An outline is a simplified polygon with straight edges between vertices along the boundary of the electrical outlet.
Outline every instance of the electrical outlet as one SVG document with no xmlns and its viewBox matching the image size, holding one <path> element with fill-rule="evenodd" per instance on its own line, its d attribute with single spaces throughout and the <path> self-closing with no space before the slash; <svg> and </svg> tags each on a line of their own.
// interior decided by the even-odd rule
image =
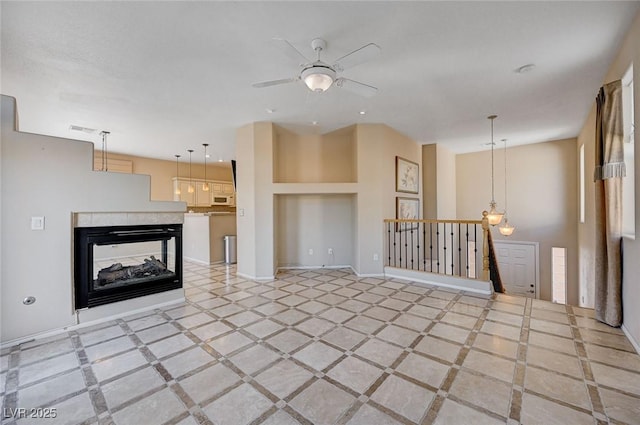
<svg viewBox="0 0 640 425">
<path fill-rule="evenodd" d="M 329 255 L 333 255 L 333 250 L 332 248 L 328 248 L 328 253 Z"/>
<path fill-rule="evenodd" d="M 313 255 L 314 251 L 313 253 L 313 249 L 309 249 L 308 252 L 309 255 Z"/>
<path fill-rule="evenodd" d="M 379 261 L 379 256 L 376 252 L 374 255 L 373 253 L 373 261 Z"/>
</svg>

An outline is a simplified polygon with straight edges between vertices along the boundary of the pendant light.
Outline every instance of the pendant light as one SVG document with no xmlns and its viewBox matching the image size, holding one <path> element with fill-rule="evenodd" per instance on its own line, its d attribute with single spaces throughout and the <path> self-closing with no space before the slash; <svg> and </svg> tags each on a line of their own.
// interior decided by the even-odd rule
<svg viewBox="0 0 640 425">
<path fill-rule="evenodd" d="M 494 149 L 493 130 L 493 126 L 495 118 L 497 118 L 497 115 L 491 115 L 487 117 L 491 122 L 491 176 L 492 198 L 490 204 L 490 209 L 487 217 L 490 225 L 494 226 L 501 222 L 504 213 L 497 211 L 494 193 Z"/>
<path fill-rule="evenodd" d="M 175 155 L 176 159 L 176 178 L 179 178 L 179 158 L 182 156 L 177 154 Z M 174 193 L 177 195 L 180 195 L 181 193 L 180 187 L 180 183 L 181 182 L 177 181 L 176 188 Z"/>
<path fill-rule="evenodd" d="M 505 236 L 510 236 L 516 228 L 509 224 L 508 220 L 507 211 L 507 140 L 503 138 L 504 146 L 504 175 L 505 197 L 505 204 L 504 219 L 503 223 L 499 228 L 500 233 Z"/>
<path fill-rule="evenodd" d="M 209 185 L 207 181 L 207 149 L 208 145 L 207 143 L 203 143 L 205 156 L 204 157 L 204 179 L 205 181 L 202 187 L 203 192 L 204 191 L 209 191 Z"/>
<path fill-rule="evenodd" d="M 195 189 L 194 188 L 192 177 L 192 153 L 195 151 L 192 149 L 188 149 L 189 155 L 189 180 L 188 193 L 194 193 Z"/>
</svg>

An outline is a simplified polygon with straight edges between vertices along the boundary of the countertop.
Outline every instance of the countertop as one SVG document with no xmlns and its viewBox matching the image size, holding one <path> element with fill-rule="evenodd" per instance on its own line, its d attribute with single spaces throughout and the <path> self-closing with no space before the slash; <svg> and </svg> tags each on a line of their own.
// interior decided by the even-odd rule
<svg viewBox="0 0 640 425">
<path fill-rule="evenodd" d="M 227 216 L 231 215 L 234 216 L 237 214 L 230 212 L 216 212 L 198 213 L 194 213 L 186 212 L 188 213 L 184 213 L 185 217 L 192 217 L 213 216 L 218 216 L 222 215 Z"/>
</svg>

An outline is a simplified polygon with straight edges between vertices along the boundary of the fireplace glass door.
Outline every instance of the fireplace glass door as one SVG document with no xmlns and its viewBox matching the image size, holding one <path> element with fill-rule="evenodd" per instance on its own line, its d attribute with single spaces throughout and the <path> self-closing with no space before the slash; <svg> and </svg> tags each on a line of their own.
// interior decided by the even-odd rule
<svg viewBox="0 0 640 425">
<path fill-rule="evenodd" d="M 181 234 L 181 226 L 132 226 L 76 228 L 75 252 L 76 268 L 76 308 L 90 307 L 182 287 Z"/>
</svg>

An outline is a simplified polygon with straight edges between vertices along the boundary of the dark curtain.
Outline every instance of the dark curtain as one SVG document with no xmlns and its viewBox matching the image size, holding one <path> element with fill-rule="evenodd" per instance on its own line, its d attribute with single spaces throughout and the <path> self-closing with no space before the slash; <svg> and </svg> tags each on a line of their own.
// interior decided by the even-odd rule
<svg viewBox="0 0 640 425">
<path fill-rule="evenodd" d="M 505 292 L 503 284 L 501 278 L 499 270 L 497 258 L 493 242 L 492 235 L 490 229 L 488 233 L 489 243 L 489 269 L 490 279 L 492 282 L 494 291 L 499 293 L 503 293 Z"/>
</svg>

